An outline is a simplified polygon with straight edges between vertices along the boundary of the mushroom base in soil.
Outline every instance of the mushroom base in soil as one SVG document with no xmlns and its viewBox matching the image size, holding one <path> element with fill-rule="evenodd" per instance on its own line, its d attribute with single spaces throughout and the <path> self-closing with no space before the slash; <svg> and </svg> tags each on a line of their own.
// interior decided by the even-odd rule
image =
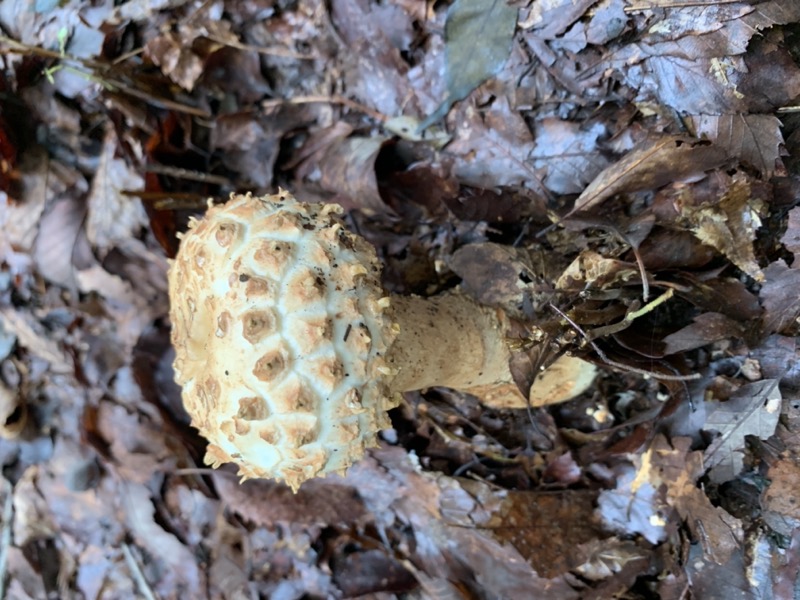
<svg viewBox="0 0 800 600">
<path fill-rule="evenodd" d="M 486 403 L 509 408 L 525 406 L 526 398 L 497 392 L 513 387 L 507 343 L 508 322 L 502 311 L 482 306 L 454 292 L 430 298 L 387 295 L 380 286 L 380 264 L 370 243 L 343 228 L 338 205 L 305 204 L 284 191 L 272 196 L 233 195 L 227 204 L 210 207 L 203 219 L 192 221 L 168 274 L 176 379 L 192 423 L 209 442 L 205 462 L 215 467 L 227 462 L 237 463 L 241 477 L 282 479 L 295 490 L 307 479 L 342 472 L 362 457 L 366 447 L 376 445 L 377 431 L 390 426 L 386 411 L 399 404 L 400 393 L 439 385 L 477 394 Z M 558 376 L 553 393 L 565 399 L 583 392 L 591 382 L 595 368 L 579 359 L 561 358 L 561 366 L 577 366 L 578 375 L 565 382 Z"/>
</svg>

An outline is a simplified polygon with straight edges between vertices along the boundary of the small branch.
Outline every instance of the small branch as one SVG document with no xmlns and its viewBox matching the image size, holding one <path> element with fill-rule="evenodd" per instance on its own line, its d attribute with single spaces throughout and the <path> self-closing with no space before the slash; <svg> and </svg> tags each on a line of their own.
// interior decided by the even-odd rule
<svg viewBox="0 0 800 600">
<path fill-rule="evenodd" d="M 146 600 L 158 600 L 155 594 L 150 587 L 141 569 L 128 544 L 124 543 L 121 546 L 126 563 L 139 590 Z"/>
<path fill-rule="evenodd" d="M 671 2 L 652 2 L 624 7 L 624 13 L 630 13 L 656 9 L 673 9 L 695 7 L 712 7 L 725 4 L 734 4 L 741 3 L 743 0 L 710 0 L 704 1 L 699 0 L 695 1 Z"/>
<path fill-rule="evenodd" d="M 577 331 L 581 334 L 592 347 L 598 356 L 608 365 L 624 371 L 639 374 L 643 376 L 665 381 L 684 381 L 700 379 L 702 374 L 697 373 L 690 375 L 670 375 L 662 374 L 624 364 L 610 359 L 588 335 L 581 327 L 562 311 L 549 302 L 549 307 L 563 318 Z M 658 302 L 663 296 L 651 303 L 652 304 Z M 643 307 L 639 313 L 643 310 L 648 307 Z"/>
</svg>

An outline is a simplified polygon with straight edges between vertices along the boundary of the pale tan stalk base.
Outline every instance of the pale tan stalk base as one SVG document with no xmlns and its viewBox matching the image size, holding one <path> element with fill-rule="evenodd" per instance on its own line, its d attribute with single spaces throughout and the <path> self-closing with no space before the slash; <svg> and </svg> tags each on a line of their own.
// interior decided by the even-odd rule
<svg viewBox="0 0 800 600">
<path fill-rule="evenodd" d="M 518 409 L 528 406 L 538 407 L 566 401 L 586 391 L 594 379 L 596 369 L 592 364 L 575 357 L 563 356 L 537 377 L 529 398 L 525 398 L 515 384 L 509 368 L 510 352 L 506 342 L 509 324 L 504 314 L 500 311 L 479 305 L 467 297 L 455 293 L 433 297 L 395 296 L 391 297 L 392 317 L 399 326 L 399 332 L 386 357 L 388 367 L 397 373 L 388 385 L 393 392 L 413 391 L 436 386 L 448 387 L 476 395 L 486 407 Z"/>
<path fill-rule="evenodd" d="M 392 317 L 399 326 L 399 332 L 386 357 L 388 366 L 397 372 L 388 385 L 395 392 L 411 391 L 436 386 L 448 387 L 460 390 L 512 381 L 508 365 L 510 353 L 506 343 L 508 324 L 506 317 L 498 310 L 481 306 L 464 296 L 452 293 L 428 298 L 409 296 L 391 296 Z"/>
</svg>

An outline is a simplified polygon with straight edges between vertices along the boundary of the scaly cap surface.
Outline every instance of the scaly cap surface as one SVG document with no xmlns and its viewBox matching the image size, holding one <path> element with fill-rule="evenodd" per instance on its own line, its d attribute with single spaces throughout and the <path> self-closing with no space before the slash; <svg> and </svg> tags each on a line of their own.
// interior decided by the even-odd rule
<svg viewBox="0 0 800 600">
<path fill-rule="evenodd" d="M 304 204 L 283 190 L 274 196 L 233 195 L 227 204 L 210 207 L 203 219 L 191 222 L 169 273 L 173 346 L 176 350 L 175 375 L 194 426 L 210 441 L 205 462 L 215 467 L 229 461 L 238 464 L 242 478 L 279 478 L 295 489 L 306 479 L 344 470 L 363 455 L 365 447 L 375 445 L 376 431 L 389 425 L 386 411 L 397 403 L 387 396 L 385 354 L 397 331 L 389 317 L 389 302 L 380 285 L 380 266 L 373 248 L 365 240 L 345 230 L 338 216 L 342 209 L 337 205 Z"/>
</svg>

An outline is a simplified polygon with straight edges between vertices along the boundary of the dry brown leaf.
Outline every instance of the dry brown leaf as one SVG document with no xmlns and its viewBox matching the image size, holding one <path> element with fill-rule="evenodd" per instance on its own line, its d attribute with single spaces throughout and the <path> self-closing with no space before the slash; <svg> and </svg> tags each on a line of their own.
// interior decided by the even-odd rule
<svg viewBox="0 0 800 600">
<path fill-rule="evenodd" d="M 665 346 L 663 355 L 669 355 L 701 347 L 722 339 L 740 337 L 743 333 L 743 327 L 736 321 L 720 313 L 707 312 L 694 317 L 693 323 L 663 338 Z"/>
<path fill-rule="evenodd" d="M 698 137 L 707 137 L 717 146 L 724 149 L 729 156 L 737 159 L 757 169 L 765 179 L 771 178 L 779 165 L 780 151 L 783 140 L 780 120 L 772 114 L 748 114 L 738 113 L 719 115 L 700 115 L 691 117 L 694 133 Z"/>
<path fill-rule="evenodd" d="M 794 260 L 792 264 L 792 268 L 800 268 L 800 207 L 795 207 L 789 212 L 787 225 L 787 229 L 781 238 L 781 242 L 790 253 L 794 254 Z"/>
<path fill-rule="evenodd" d="M 710 468 L 709 475 L 712 481 L 719 483 L 731 480 L 741 472 L 744 462 L 745 439 L 749 434 L 765 440 L 774 433 L 780 417 L 781 405 L 781 395 L 777 380 L 764 380 L 742 386 L 728 401 L 717 403 L 713 408 L 709 407 L 709 413 L 703 429 L 718 434 L 705 451 L 706 466 Z"/>
<path fill-rule="evenodd" d="M 77 286 L 74 270 L 73 259 L 74 250 L 83 227 L 86 211 L 85 204 L 72 198 L 63 198 L 52 203 L 41 218 L 39 225 L 39 231 L 34 250 L 34 257 L 39 271 L 45 278 L 74 292 Z"/>
<path fill-rule="evenodd" d="M 763 282 L 765 277 L 756 260 L 752 243 L 755 239 L 757 231 L 761 226 L 761 216 L 766 208 L 761 200 L 752 197 L 750 184 L 745 178 L 734 178 L 730 188 L 716 204 L 696 207 L 683 205 L 680 213 L 687 219 L 694 234 L 703 243 L 717 249 L 739 268 L 757 281 Z"/>
<path fill-rule="evenodd" d="M 762 319 L 762 329 L 764 334 L 781 333 L 791 334 L 797 331 L 800 312 L 800 269 L 788 267 L 783 260 L 778 260 L 764 269 L 765 281 L 759 293 L 764 312 Z"/>
<path fill-rule="evenodd" d="M 641 475 L 648 478 L 655 485 L 666 485 L 667 502 L 676 508 L 681 517 L 687 524 L 696 539 L 700 541 L 705 550 L 705 554 L 718 564 L 724 564 L 732 554 L 738 550 L 743 536 L 741 523 L 722 509 L 713 505 L 701 488 L 697 486 L 697 481 L 704 473 L 703 457 L 700 451 L 691 451 L 691 439 L 686 437 L 677 437 L 670 442 L 662 435 L 658 435 L 642 459 Z"/>
<path fill-rule="evenodd" d="M 380 195 L 375 168 L 375 163 L 381 149 L 388 138 L 372 136 L 374 137 L 352 137 L 330 146 L 318 164 L 321 175 L 320 183 L 323 188 L 334 195 L 332 199 L 347 208 L 358 208 L 371 213 L 383 213 L 390 212 Z"/>
<path fill-rule="evenodd" d="M 0 319 L 4 331 L 16 336 L 18 344 L 26 349 L 34 355 L 50 363 L 50 370 L 55 373 L 73 373 L 74 365 L 71 359 L 56 342 L 52 340 L 42 325 L 27 312 L 23 312 L 9 307 L 0 307 Z"/>
<path fill-rule="evenodd" d="M 580 292 L 588 288 L 599 289 L 604 289 L 608 287 L 622 285 L 641 278 L 637 265 L 614 259 L 606 258 L 598 253 L 591 250 L 585 250 L 566 268 L 556 282 L 556 289 L 562 291 Z"/>
<path fill-rule="evenodd" d="M 599 120 L 595 120 L 584 123 L 570 122 L 554 118 L 545 118 L 536 123 L 534 145 L 529 159 L 536 173 L 540 173 L 541 178 L 546 188 L 556 194 L 574 194 L 579 193 L 608 166 L 609 162 L 605 155 L 598 147 L 598 141 L 609 135 L 607 124 Z"/>
<path fill-rule="evenodd" d="M 165 592 L 183 588 L 189 597 L 203 598 L 205 586 L 205 576 L 198 566 L 197 558 L 190 549 L 186 546 L 174 535 L 166 531 L 155 519 L 155 509 L 148 490 L 144 485 L 127 482 L 121 482 L 120 498 L 125 522 L 137 544 L 167 567 L 160 572 L 161 580 L 156 583 L 156 590 L 163 586 Z"/>
<path fill-rule="evenodd" d="M 147 225 L 149 221 L 143 207 L 138 199 L 124 194 L 125 191 L 136 191 L 144 189 L 144 181 L 140 174 L 122 158 L 116 156 L 119 142 L 113 127 L 109 126 L 106 131 L 99 163 L 88 196 L 88 215 L 86 228 L 89 241 L 104 253 L 116 246 L 124 246 L 131 237 L 136 237 L 140 229 Z"/>
<path fill-rule="evenodd" d="M 664 136 L 641 143 L 618 161 L 603 170 L 581 194 L 575 203 L 574 207 L 565 218 L 579 212 L 585 211 L 597 206 L 612 196 L 622 193 L 656 189 L 668 183 L 698 176 L 725 163 L 728 159 L 723 149 L 719 148 L 707 141 L 683 136 Z"/>
</svg>

